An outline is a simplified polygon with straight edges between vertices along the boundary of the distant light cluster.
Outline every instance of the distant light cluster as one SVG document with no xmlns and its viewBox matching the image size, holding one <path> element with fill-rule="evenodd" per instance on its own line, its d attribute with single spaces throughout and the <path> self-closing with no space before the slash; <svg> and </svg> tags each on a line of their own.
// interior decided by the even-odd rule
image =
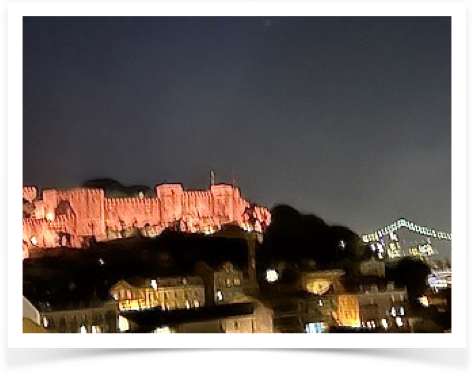
<svg viewBox="0 0 474 376">
<path fill-rule="evenodd" d="M 387 226 L 383 228 L 372 233 L 361 235 L 364 242 L 378 241 L 382 237 L 399 230 L 401 228 L 406 228 L 411 231 L 419 234 L 438 239 L 443 240 L 451 241 L 451 234 L 439 231 L 425 226 L 421 226 L 409 221 L 405 219 L 400 219 Z"/>
</svg>

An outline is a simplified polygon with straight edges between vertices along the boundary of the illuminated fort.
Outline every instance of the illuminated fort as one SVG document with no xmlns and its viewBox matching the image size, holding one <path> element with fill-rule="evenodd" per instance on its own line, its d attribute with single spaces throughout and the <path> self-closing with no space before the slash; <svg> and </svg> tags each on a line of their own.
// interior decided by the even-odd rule
<svg viewBox="0 0 474 376">
<path fill-rule="evenodd" d="M 142 235 L 150 237 L 157 236 L 165 229 L 171 227 L 184 232 L 211 234 L 226 224 L 235 224 L 247 231 L 262 232 L 270 222 L 270 213 L 267 208 L 254 205 L 242 197 L 239 189 L 229 184 L 216 184 L 212 181 L 209 190 L 185 190 L 181 184 L 164 184 L 156 186 L 154 197 L 147 197 L 140 191 L 136 197 L 116 198 L 107 196 L 103 188 L 77 188 L 69 190 L 45 189 L 40 192 L 36 187 L 23 187 L 23 257 L 28 259 L 32 250 L 64 246 L 76 248 L 85 248 L 91 240 L 104 241 L 125 237 L 133 231 L 139 231 Z"/>
</svg>

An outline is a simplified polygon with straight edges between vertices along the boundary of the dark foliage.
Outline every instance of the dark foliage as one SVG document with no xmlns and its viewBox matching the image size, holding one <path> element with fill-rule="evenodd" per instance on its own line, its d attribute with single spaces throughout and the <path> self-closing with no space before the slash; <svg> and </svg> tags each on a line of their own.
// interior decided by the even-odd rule
<svg viewBox="0 0 474 376">
<path fill-rule="evenodd" d="M 395 267 L 387 268 L 386 271 L 387 278 L 394 281 L 397 286 L 401 287 L 406 286 L 409 298 L 412 301 L 416 301 L 417 298 L 425 294 L 426 290 L 428 287 L 427 282 L 427 278 L 431 271 L 429 266 L 421 260 L 407 257 L 400 260 Z"/>
<path fill-rule="evenodd" d="M 367 256 L 367 251 L 359 236 L 347 227 L 341 226 L 329 226 L 320 218 L 314 215 L 302 214 L 290 206 L 280 205 L 272 209 L 272 222 L 265 233 L 262 262 L 269 264 L 281 261 L 296 262 L 303 260 L 314 260 L 320 267 L 326 267 L 335 264 L 349 265 L 362 260 Z"/>
</svg>

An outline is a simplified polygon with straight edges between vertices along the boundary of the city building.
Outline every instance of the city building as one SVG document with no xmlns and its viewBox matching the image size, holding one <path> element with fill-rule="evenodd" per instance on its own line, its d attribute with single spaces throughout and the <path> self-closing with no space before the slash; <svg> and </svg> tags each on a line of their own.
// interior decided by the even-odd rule
<svg viewBox="0 0 474 376">
<path fill-rule="evenodd" d="M 432 245 L 428 242 L 425 243 L 417 245 L 409 248 L 409 254 L 414 257 L 423 258 L 421 259 L 426 258 L 430 256 L 432 256 L 437 253 L 436 252 Z"/>
<path fill-rule="evenodd" d="M 123 321 L 126 321 L 123 328 L 130 332 L 163 333 L 273 333 L 273 326 L 272 311 L 256 300 L 252 301 L 194 308 L 189 310 L 182 310 L 165 311 L 154 309 L 142 311 L 128 311 L 121 314 Z"/>
<path fill-rule="evenodd" d="M 41 321 L 44 328 L 52 332 L 67 333 L 114 333 L 118 332 L 118 313 L 117 304 L 113 301 L 103 302 L 97 304 L 93 304 L 86 306 L 78 306 L 74 308 L 60 309 L 46 307 L 40 312 L 42 317 Z"/>
<path fill-rule="evenodd" d="M 210 304 L 226 304 L 244 299 L 245 295 L 243 286 L 245 284 L 243 272 L 235 268 L 232 263 L 226 262 L 216 269 L 212 268 L 204 262 L 202 261 L 196 264 L 195 270 L 203 279 L 206 286 L 206 301 Z"/>
<path fill-rule="evenodd" d="M 383 328 L 384 330 L 393 329 L 401 329 L 409 327 L 408 312 L 407 313 L 408 304 L 407 289 L 396 289 L 391 282 L 380 288 L 376 285 L 366 286 L 361 286 L 358 294 L 359 314 L 360 326 L 372 328 Z"/>
<path fill-rule="evenodd" d="M 370 260 L 364 261 L 360 263 L 359 267 L 361 275 L 366 276 L 371 276 L 384 277 L 385 275 L 385 263 L 382 261 L 376 259 L 373 256 Z"/>
<path fill-rule="evenodd" d="M 357 294 L 351 294 L 345 293 L 343 294 L 338 294 L 336 297 L 336 303 L 335 318 L 338 326 L 359 327 L 360 323 L 359 300 Z"/>
<path fill-rule="evenodd" d="M 27 298 L 23 297 L 23 333 L 45 333 L 47 332 L 43 327 L 41 323 L 41 316 L 39 312 Z"/>
<path fill-rule="evenodd" d="M 163 310 L 168 310 L 198 308 L 205 305 L 205 286 L 201 277 L 193 276 L 179 276 L 181 277 L 155 278 L 131 278 L 128 280 L 122 280 L 117 283 L 110 289 L 110 293 L 118 303 L 119 311 L 141 310 L 159 307 Z"/>
<path fill-rule="evenodd" d="M 322 295 L 326 293 L 330 290 L 335 291 L 341 291 L 342 289 L 341 279 L 345 272 L 339 269 L 332 269 L 330 270 L 317 270 L 311 271 L 305 270 L 300 273 L 301 277 L 301 285 L 302 289 L 311 293 L 318 295 Z"/>
</svg>

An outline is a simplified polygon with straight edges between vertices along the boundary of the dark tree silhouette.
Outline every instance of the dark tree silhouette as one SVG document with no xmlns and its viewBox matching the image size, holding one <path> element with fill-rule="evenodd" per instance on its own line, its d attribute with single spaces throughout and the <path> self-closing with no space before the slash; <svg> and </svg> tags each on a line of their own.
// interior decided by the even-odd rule
<svg viewBox="0 0 474 376">
<path fill-rule="evenodd" d="M 348 228 L 343 226 L 329 226 L 320 218 L 314 215 L 308 214 L 303 215 L 293 208 L 287 205 L 279 205 L 272 209 L 272 221 L 265 233 L 262 251 L 262 264 L 275 264 L 279 261 L 298 262 L 305 260 L 313 260 L 321 267 L 333 266 L 338 264 L 350 267 L 366 257 L 366 248 L 358 235 Z"/>
<path fill-rule="evenodd" d="M 431 271 L 429 266 L 421 260 L 407 257 L 400 260 L 393 269 L 387 269 L 387 276 L 394 281 L 397 286 L 406 286 L 409 299 L 414 303 L 417 299 L 417 298 L 423 295 L 428 287 L 427 282 L 427 278 Z"/>
</svg>

